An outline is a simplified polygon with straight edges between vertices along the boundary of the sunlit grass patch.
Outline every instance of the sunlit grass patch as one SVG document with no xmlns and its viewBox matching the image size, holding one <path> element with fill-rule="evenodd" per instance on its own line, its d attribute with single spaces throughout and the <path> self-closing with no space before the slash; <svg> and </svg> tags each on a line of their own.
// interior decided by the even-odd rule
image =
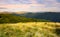
<svg viewBox="0 0 60 37">
<path fill-rule="evenodd" d="M 49 22 L 45 23 L 47 22 L 29 22 L 27 23 L 22 23 L 10 24 L 0 24 L 0 37 L 58 37 L 55 32 L 56 27 L 54 26 L 57 25 L 57 24 Z M 60 24 L 60 23 L 59 22 L 59 24 Z"/>
</svg>

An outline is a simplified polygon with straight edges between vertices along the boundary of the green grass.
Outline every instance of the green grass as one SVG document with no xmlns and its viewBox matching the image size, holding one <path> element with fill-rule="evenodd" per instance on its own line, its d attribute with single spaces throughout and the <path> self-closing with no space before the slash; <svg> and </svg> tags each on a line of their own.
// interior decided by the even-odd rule
<svg viewBox="0 0 60 37">
<path fill-rule="evenodd" d="M 55 25 L 57 25 L 58 23 L 56 24 L 52 22 L 47 22 L 46 24 L 45 22 L 37 22 L 37 23 L 36 22 L 28 22 L 28 23 L 16 23 L 16 24 L 0 24 L 0 37 L 58 37 L 57 34 L 55 33 L 55 29 L 56 29 Z M 60 24 L 60 23 L 59 24 Z"/>
</svg>

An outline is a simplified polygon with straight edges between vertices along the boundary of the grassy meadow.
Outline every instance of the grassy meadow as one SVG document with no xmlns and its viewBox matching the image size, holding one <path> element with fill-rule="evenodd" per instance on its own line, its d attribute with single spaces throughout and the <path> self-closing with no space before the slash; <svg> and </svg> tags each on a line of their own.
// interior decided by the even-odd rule
<svg viewBox="0 0 60 37">
<path fill-rule="evenodd" d="M 20 23 L 8 24 L 0 24 L 0 37 L 59 37 L 60 36 L 59 31 L 60 27 L 59 29 L 60 25 L 60 23 L 48 22 L 27 22 L 25 23 Z M 56 29 L 59 28 L 58 30 Z M 57 31 L 57 32 L 56 33 L 56 31 Z"/>
</svg>

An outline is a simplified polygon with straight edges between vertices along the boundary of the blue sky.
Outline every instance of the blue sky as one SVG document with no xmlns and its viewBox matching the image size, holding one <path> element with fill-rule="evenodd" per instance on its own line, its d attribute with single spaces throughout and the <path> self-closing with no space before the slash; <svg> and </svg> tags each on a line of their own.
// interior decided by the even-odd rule
<svg viewBox="0 0 60 37">
<path fill-rule="evenodd" d="M 47 11 L 56 12 L 60 12 L 60 0 L 0 0 L 0 11 L 28 11 L 35 12 L 44 11 L 42 12 Z"/>
<path fill-rule="evenodd" d="M 60 3 L 60 0 L 55 0 L 59 3 Z"/>
</svg>

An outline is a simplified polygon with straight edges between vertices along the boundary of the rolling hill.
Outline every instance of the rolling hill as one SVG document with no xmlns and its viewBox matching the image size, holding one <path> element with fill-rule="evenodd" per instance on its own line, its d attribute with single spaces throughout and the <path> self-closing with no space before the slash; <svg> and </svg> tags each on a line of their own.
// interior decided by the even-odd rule
<svg viewBox="0 0 60 37">
<path fill-rule="evenodd" d="M 48 22 L 50 20 L 39 19 L 29 18 L 21 16 L 17 16 L 14 14 L 0 14 L 0 23 L 13 23 L 24 22 Z"/>
<path fill-rule="evenodd" d="M 56 25 L 59 26 L 60 26 L 60 23 L 48 22 L 29 22 L 25 23 L 20 23 L 8 24 L 0 24 L 0 37 L 60 37 L 60 31 L 59 33 L 60 29 L 57 28 Z"/>
<path fill-rule="evenodd" d="M 3 12 L 5 13 L 0 14 L 0 37 L 60 37 L 60 23 L 54 22 L 52 22 L 49 21 L 50 19 L 56 17 L 54 18 L 56 19 L 56 18 L 60 18 L 59 16 L 60 14 L 56 13 L 25 13 L 21 14 L 11 13 L 7 13 Z M 47 18 L 47 20 L 43 19 L 46 18 Z M 54 17 L 52 16 L 53 14 L 54 16 Z M 60 20 L 60 19 L 58 19 L 56 20 L 59 20 Z M 49 15 L 49 19 L 48 17 Z M 48 16 L 47 17 L 47 15 L 48 15 Z M 60 21 L 58 21 L 58 22 L 59 22 Z M 52 20 L 53 21 L 54 19 L 53 20 Z"/>
<path fill-rule="evenodd" d="M 35 13 L 31 13 L 19 14 L 17 15 L 24 16 L 30 18 L 42 19 L 49 20 L 55 22 L 60 22 L 60 12 L 37 12 Z"/>
</svg>

